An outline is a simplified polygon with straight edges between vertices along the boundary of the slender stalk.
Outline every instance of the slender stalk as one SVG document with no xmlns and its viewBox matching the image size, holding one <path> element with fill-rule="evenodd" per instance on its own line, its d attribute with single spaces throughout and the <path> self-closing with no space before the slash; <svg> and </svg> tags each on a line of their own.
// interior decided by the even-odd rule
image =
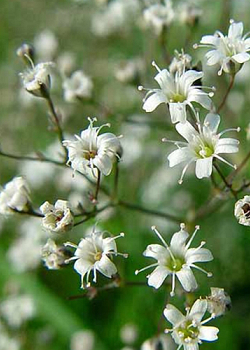
<svg viewBox="0 0 250 350">
<path fill-rule="evenodd" d="M 185 222 L 185 219 L 177 217 L 174 217 L 176 216 L 170 214 L 157 211 L 149 209 L 139 205 L 120 200 L 117 204 L 120 206 L 125 207 L 125 208 L 141 212 L 147 214 L 164 218 L 177 223 Z"/>
<path fill-rule="evenodd" d="M 81 220 L 76 223 L 74 223 L 74 226 L 77 226 L 87 221 L 91 218 L 95 216 L 99 213 L 100 213 L 108 208 L 113 206 L 113 204 L 111 203 L 109 203 L 107 204 L 102 207 L 98 209 L 94 208 L 95 209 L 90 212 L 87 212 L 83 214 L 85 217 L 85 218 Z"/>
<path fill-rule="evenodd" d="M 17 160 L 23 160 L 34 161 L 47 162 L 52 163 L 56 165 L 63 166 L 65 166 L 65 162 L 62 162 L 51 159 L 46 157 L 42 155 L 37 157 L 27 156 L 22 156 L 8 153 L 1 150 L 0 151 L 0 156 L 1 156 Z"/>
<path fill-rule="evenodd" d="M 112 197 L 113 200 L 116 200 L 118 192 L 118 187 L 119 171 L 119 165 L 118 160 L 115 164 L 115 170 L 114 185 Z"/>
<path fill-rule="evenodd" d="M 237 201 L 238 197 L 237 199 L 237 194 L 232 188 L 232 184 L 227 181 L 227 180 L 221 171 L 218 165 L 214 162 L 214 164 L 213 165 L 216 170 L 221 178 L 225 185 L 231 192 Z"/>
<path fill-rule="evenodd" d="M 231 74 L 233 75 L 230 75 L 230 83 L 226 92 L 224 96 L 222 101 L 217 110 L 217 113 L 219 113 L 224 106 L 230 92 L 234 84 L 235 78 L 235 74 Z"/>
<path fill-rule="evenodd" d="M 229 175 L 227 178 L 227 179 L 230 183 L 242 169 L 247 164 L 250 159 L 250 152 L 248 152 L 248 154 L 246 156 L 242 161 L 238 167 L 237 165 L 237 169 L 236 169 L 230 174 Z"/>
<path fill-rule="evenodd" d="M 94 201 L 97 202 L 99 190 L 100 189 L 101 173 L 99 169 L 97 169 L 97 180 L 95 193 L 94 197 Z"/>
<path fill-rule="evenodd" d="M 60 142 L 61 143 L 65 153 L 65 161 L 68 157 L 68 152 L 66 147 L 64 146 L 63 146 L 62 142 L 64 139 L 64 137 L 63 132 L 61 127 L 59 118 L 57 114 L 52 100 L 49 94 L 48 94 L 46 98 L 46 100 L 48 104 L 49 108 L 54 119 L 54 120 L 57 130 L 58 135 Z"/>
</svg>

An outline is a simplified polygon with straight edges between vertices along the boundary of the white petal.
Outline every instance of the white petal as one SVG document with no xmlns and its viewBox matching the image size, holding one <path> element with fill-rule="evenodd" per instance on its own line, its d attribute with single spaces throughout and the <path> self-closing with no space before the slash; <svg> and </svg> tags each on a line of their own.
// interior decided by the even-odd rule
<svg viewBox="0 0 250 350">
<path fill-rule="evenodd" d="M 93 163 L 100 171 L 102 174 L 106 176 L 109 175 L 112 169 L 112 162 L 110 158 L 107 154 L 104 153 L 99 155 L 94 158 Z"/>
<path fill-rule="evenodd" d="M 148 285 L 153 287 L 157 289 L 162 285 L 165 279 L 169 274 L 170 272 L 167 268 L 162 266 L 158 266 L 149 276 L 148 281 Z"/>
<path fill-rule="evenodd" d="M 192 157 L 190 153 L 190 151 L 188 147 L 184 147 L 186 148 L 181 148 L 176 150 L 172 152 L 168 155 L 169 166 L 172 167 L 176 165 L 185 161 L 188 162 L 191 158 Z"/>
<path fill-rule="evenodd" d="M 197 342 L 195 343 L 190 343 L 184 344 L 184 350 L 199 350 L 199 346 Z"/>
<path fill-rule="evenodd" d="M 187 292 L 194 291 L 198 286 L 195 278 L 193 274 L 193 273 L 189 267 L 183 267 L 181 270 L 176 273 L 177 276 L 182 286 Z"/>
<path fill-rule="evenodd" d="M 167 103 L 168 101 L 165 95 L 159 90 L 160 91 L 155 92 L 147 98 L 143 105 L 143 109 L 147 112 L 151 112 L 157 108 L 159 104 L 163 103 Z"/>
<path fill-rule="evenodd" d="M 184 123 L 178 123 L 175 127 L 179 134 L 185 138 L 188 142 L 192 142 L 195 135 L 196 137 L 198 134 L 197 132 L 191 124 L 187 121 L 187 122 L 183 124 Z"/>
<path fill-rule="evenodd" d="M 180 85 L 184 85 L 184 89 L 186 90 L 187 89 L 197 80 L 202 78 L 204 74 L 202 73 L 204 72 L 199 72 L 195 70 L 187 70 L 180 78 Z"/>
<path fill-rule="evenodd" d="M 218 339 L 218 337 L 217 335 L 219 331 L 219 329 L 215 327 L 211 326 L 201 326 L 199 329 L 199 339 L 207 341 L 214 341 Z"/>
<path fill-rule="evenodd" d="M 117 269 L 113 262 L 104 254 L 103 253 L 101 260 L 95 263 L 95 265 L 97 270 L 104 275 L 108 277 L 110 277 L 116 273 L 117 271 Z"/>
<path fill-rule="evenodd" d="M 93 264 L 87 260 L 82 259 L 78 259 L 74 264 L 74 268 L 83 278 L 84 276 L 89 269 L 93 266 Z"/>
<path fill-rule="evenodd" d="M 208 158 L 198 159 L 197 158 L 195 171 L 197 178 L 199 178 L 200 179 L 204 177 L 208 177 L 211 175 L 212 171 L 212 165 L 213 157 L 206 157 Z"/>
<path fill-rule="evenodd" d="M 156 75 L 154 79 L 157 81 L 160 86 L 162 90 L 166 91 L 167 93 L 174 90 L 175 86 L 174 78 L 172 74 L 169 73 L 167 69 L 163 69 Z"/>
<path fill-rule="evenodd" d="M 224 56 L 217 50 L 212 50 L 208 52 L 207 52 L 205 56 L 207 60 L 207 65 L 210 66 L 214 65 L 218 63 L 222 60 Z"/>
<path fill-rule="evenodd" d="M 195 248 L 189 248 L 185 256 L 185 257 L 186 262 L 188 265 L 196 262 L 207 262 L 213 260 L 213 258 L 212 254 L 208 249 L 202 248 L 198 249 L 198 250 Z"/>
<path fill-rule="evenodd" d="M 190 311 L 190 312 L 189 316 L 196 320 L 196 321 L 200 322 L 204 315 L 207 309 L 207 301 L 204 299 L 197 299 L 193 305 Z"/>
<path fill-rule="evenodd" d="M 206 35 L 202 37 L 200 43 L 203 44 L 212 45 L 216 46 L 218 41 L 218 37 L 213 35 Z"/>
<path fill-rule="evenodd" d="M 186 231 L 182 230 L 179 230 L 181 231 L 176 232 L 172 237 L 170 244 L 170 248 L 173 252 L 178 253 L 182 252 L 183 249 L 185 245 L 187 238 L 188 240 L 189 235 Z"/>
<path fill-rule="evenodd" d="M 169 322 L 174 326 L 177 325 L 185 320 L 185 316 L 173 305 L 171 304 L 167 304 L 165 309 L 164 310 L 164 315 Z"/>
<path fill-rule="evenodd" d="M 233 22 L 229 27 L 228 33 L 228 37 L 234 39 L 240 39 L 242 37 L 243 31 L 243 23 L 241 22 L 235 23 L 237 22 Z"/>
<path fill-rule="evenodd" d="M 164 247 L 158 244 L 150 244 L 152 245 L 148 245 L 146 249 L 143 254 L 143 255 L 147 257 L 151 257 L 157 260 L 167 259 L 169 257 L 169 253 L 167 249 Z"/>
<path fill-rule="evenodd" d="M 204 121 L 203 132 L 206 133 L 212 132 L 214 135 L 217 132 L 220 121 L 220 116 L 217 114 L 212 113 L 208 113 Z"/>
<path fill-rule="evenodd" d="M 235 139 L 229 138 L 224 138 L 219 140 L 216 146 L 215 151 L 216 154 L 225 153 L 237 153 L 239 149 L 239 141 Z"/>
<path fill-rule="evenodd" d="M 187 100 L 190 102 L 196 102 L 200 104 L 203 107 L 208 110 L 211 110 L 212 106 L 212 102 L 208 95 L 202 91 L 198 89 L 193 89 L 188 95 L 188 96 Z"/>
<path fill-rule="evenodd" d="M 181 123 L 185 123 L 186 119 L 186 105 L 187 104 L 178 102 L 179 103 L 169 103 L 169 110 L 171 118 L 172 123 L 181 122 Z"/>
<path fill-rule="evenodd" d="M 237 62 L 239 63 L 243 63 L 249 60 L 250 59 L 250 55 L 248 53 L 244 52 L 243 52 L 232 56 L 232 59 Z"/>
</svg>

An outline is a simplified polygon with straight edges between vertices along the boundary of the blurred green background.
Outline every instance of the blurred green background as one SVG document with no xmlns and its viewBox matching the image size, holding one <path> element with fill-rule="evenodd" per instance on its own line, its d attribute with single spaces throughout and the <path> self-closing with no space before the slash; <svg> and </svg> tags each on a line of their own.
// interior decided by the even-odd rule
<svg viewBox="0 0 250 350">
<path fill-rule="evenodd" d="M 150 87 L 156 86 L 153 78 L 156 73 L 150 62 L 154 59 L 161 68 L 166 67 L 159 38 L 150 30 L 142 29 L 141 18 L 143 3 L 139 1 L 139 11 L 133 20 L 107 36 L 98 36 L 93 33 L 92 24 L 93 16 L 108 5 L 101 5 L 94 1 L 42 0 L 1 0 L 0 41 L 0 147 L 6 152 L 26 155 L 39 151 L 46 152 L 49 146 L 57 143 L 56 135 L 48 130 L 47 106 L 42 99 L 25 100 L 18 73 L 23 71 L 24 65 L 15 52 L 24 41 L 33 44 L 38 35 L 46 29 L 54 33 L 58 46 L 50 60 L 57 61 L 66 52 L 74 55 L 73 70 L 81 69 L 92 78 L 94 85 L 93 99 L 69 104 L 63 100 L 62 79 L 58 68 L 54 70 L 52 80 L 52 97 L 57 107 L 62 111 L 63 125 L 66 134 L 79 134 L 88 124 L 87 117 L 98 117 L 98 125 L 107 122 L 111 123 L 111 131 L 118 135 L 123 133 L 124 160 L 121 164 L 119 182 L 119 199 L 134 203 L 150 209 L 169 213 L 190 221 L 189 230 L 193 230 L 195 223 L 201 227 L 193 246 L 197 246 L 204 239 L 215 258 L 206 268 L 214 274 L 210 279 L 199 272 L 195 272 L 199 286 L 195 297 L 208 295 L 211 287 L 222 287 L 228 292 L 232 300 L 232 310 L 225 316 L 211 323 L 220 328 L 219 339 L 215 344 L 203 344 L 201 349 L 241 350 L 250 348 L 250 267 L 250 228 L 238 225 L 233 213 L 235 200 L 226 192 L 215 211 L 200 217 L 196 223 L 192 219 L 211 196 L 218 195 L 212 189 L 209 179 L 198 180 L 194 175 L 193 169 L 189 171 L 182 185 L 178 185 L 181 168 L 169 169 L 167 162 L 167 156 L 173 148 L 161 142 L 162 137 L 177 138 L 167 114 L 166 106 L 161 105 L 154 113 L 145 114 L 142 109 L 142 94 L 136 89 L 139 84 Z M 164 287 L 156 290 L 147 286 L 128 286 L 101 292 L 92 301 L 84 297 L 71 300 L 68 298 L 84 293 L 80 288 L 80 278 L 71 265 L 59 271 L 48 271 L 41 262 L 32 264 L 24 271 L 18 271 L 9 251 L 15 245 L 17 251 L 23 250 L 21 260 L 30 256 L 32 247 L 23 247 L 21 241 L 27 228 L 24 224 L 29 218 L 22 216 L 1 218 L 0 271 L 1 297 L 4 301 L 10 294 L 23 293 L 31 295 L 35 302 L 36 316 L 17 330 L 5 325 L 8 335 L 19 340 L 22 350 L 69 350 L 72 335 L 79 330 L 92 330 L 95 337 L 94 350 L 121 349 L 125 346 L 119 334 L 125 324 L 135 324 L 138 329 L 138 337 L 133 347 L 138 350 L 144 341 L 170 325 L 162 318 L 167 292 Z M 125 231 L 126 237 L 117 242 L 120 251 L 130 254 L 127 260 L 117 257 L 116 262 L 121 276 L 128 281 L 146 282 L 146 274 L 134 275 L 134 271 L 151 263 L 141 255 L 148 243 L 159 243 L 149 227 L 156 225 L 167 240 L 178 230 L 178 224 L 159 217 L 120 206 L 99 218 L 99 226 L 115 235 Z M 218 29 L 226 33 L 230 18 L 244 23 L 244 33 L 250 30 L 250 3 L 246 1 L 200 1 L 202 14 L 197 25 L 189 27 L 175 19 L 164 37 L 166 48 L 170 56 L 185 46 L 185 51 L 194 57 L 194 62 L 204 61 L 205 50 L 193 50 L 192 45 L 199 42 L 202 35 L 211 34 Z M 88 187 L 82 177 L 72 178 L 72 172 L 52 165 L 40 169 L 36 162 L 24 166 L 23 162 L 1 157 L 0 170 L 1 186 L 20 174 L 31 180 L 31 196 L 35 209 L 47 200 L 53 203 L 58 199 L 68 199 L 72 193 L 87 200 Z M 250 68 L 237 78 L 235 86 L 222 113 L 221 129 L 240 126 L 241 150 L 232 160 L 237 164 L 243 159 L 250 147 L 245 133 L 249 122 L 250 94 L 249 86 Z M 134 81 L 123 83 L 115 79 L 115 69 L 122 61 L 140 56 L 144 67 Z M 218 87 L 213 101 L 219 104 L 228 85 L 228 76 L 217 77 L 216 67 L 208 70 L 205 66 L 205 84 Z M 71 241 L 76 243 L 96 221 L 92 219 L 62 237 L 56 237 L 59 242 Z M 184 298 L 180 293 L 170 301 L 183 308 Z M 109 178 L 103 179 L 103 184 L 111 189 L 115 178 L 112 173 Z M 249 178 L 250 167 L 246 166 L 237 181 Z M 39 218 L 37 226 L 30 222 L 31 235 L 39 234 Z M 53 158 L 59 156 L 56 147 L 50 151 Z M 230 173 L 230 168 L 221 166 L 226 175 Z M 99 283 L 106 283 L 105 279 L 100 276 Z M 174 9 L 179 1 L 173 1 Z"/>
</svg>

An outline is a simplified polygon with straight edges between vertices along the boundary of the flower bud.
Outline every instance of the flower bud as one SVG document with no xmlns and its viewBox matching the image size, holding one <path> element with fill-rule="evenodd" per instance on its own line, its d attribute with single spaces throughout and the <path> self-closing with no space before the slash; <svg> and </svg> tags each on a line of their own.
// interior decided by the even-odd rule
<svg viewBox="0 0 250 350">
<path fill-rule="evenodd" d="M 244 198 L 237 201 L 235 205 L 235 207 L 234 214 L 240 224 L 247 226 L 250 226 L 250 196 L 244 196 Z"/>
</svg>

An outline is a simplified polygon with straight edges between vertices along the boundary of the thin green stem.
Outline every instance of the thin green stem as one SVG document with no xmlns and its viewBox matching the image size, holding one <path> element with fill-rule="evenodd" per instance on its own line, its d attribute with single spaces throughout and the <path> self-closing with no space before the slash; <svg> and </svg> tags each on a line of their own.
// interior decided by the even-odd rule
<svg viewBox="0 0 250 350">
<path fill-rule="evenodd" d="M 217 113 L 219 113 L 224 106 L 228 97 L 229 94 L 234 84 L 235 78 L 235 74 L 231 74 L 233 75 L 230 75 L 230 83 L 226 92 L 224 96 L 222 101 L 217 110 Z"/>
<path fill-rule="evenodd" d="M 66 165 L 65 162 L 62 162 L 58 161 L 48 158 L 41 154 L 38 154 L 40 155 L 36 157 L 28 156 L 24 156 L 16 155 L 5 152 L 4 153 L 1 149 L 0 152 L 0 156 L 1 156 L 17 160 L 37 161 L 43 162 L 47 162 L 55 164 L 55 165 L 64 166 Z"/>
<path fill-rule="evenodd" d="M 94 197 L 94 201 L 97 202 L 98 198 L 99 189 L 100 189 L 101 173 L 99 169 L 97 169 L 97 177 L 96 188 Z"/>
<path fill-rule="evenodd" d="M 232 184 L 228 182 L 226 178 L 221 171 L 217 163 L 215 162 L 214 161 L 213 165 L 216 170 L 221 178 L 225 185 L 230 191 L 232 193 L 236 200 L 239 198 L 237 198 L 237 194 L 232 188 Z"/>
</svg>

